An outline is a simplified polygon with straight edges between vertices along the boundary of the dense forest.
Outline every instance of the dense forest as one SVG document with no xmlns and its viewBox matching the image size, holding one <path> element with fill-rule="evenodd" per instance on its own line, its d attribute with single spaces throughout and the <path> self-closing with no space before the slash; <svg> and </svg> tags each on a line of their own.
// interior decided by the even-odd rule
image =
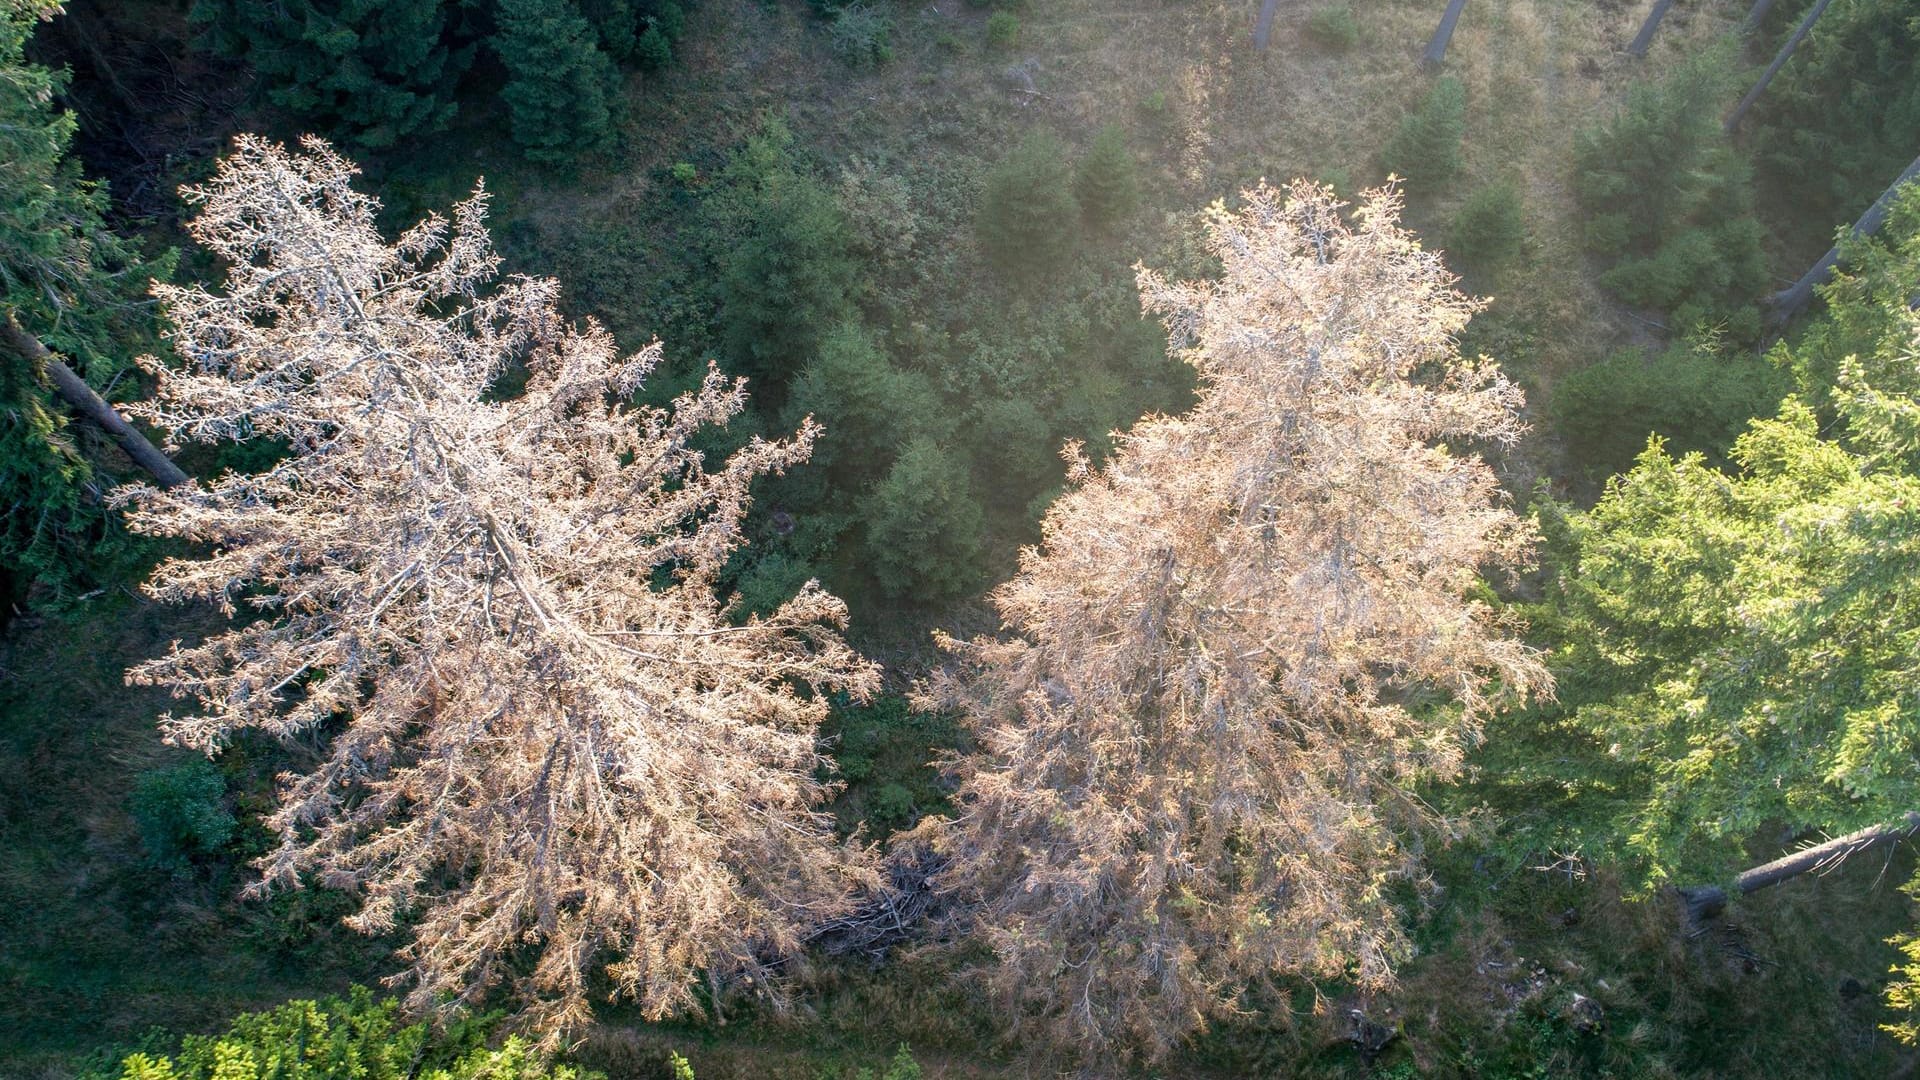
<svg viewBox="0 0 1920 1080">
<path fill-rule="evenodd" d="M 1920 483 L 1920 0 L 1264 0 L 0 0 L 0 1005 L 0 1077 L 108 1080 L 528 1080 L 999 1077 L 1896 1077 L 1920 1063 Z"/>
</svg>

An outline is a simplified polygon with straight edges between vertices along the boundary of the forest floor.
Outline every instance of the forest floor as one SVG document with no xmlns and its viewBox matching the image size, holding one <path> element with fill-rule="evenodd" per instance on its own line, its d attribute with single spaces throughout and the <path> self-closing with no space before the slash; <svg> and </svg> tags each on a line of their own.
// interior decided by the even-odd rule
<svg viewBox="0 0 1920 1080">
<path fill-rule="evenodd" d="M 382 189 L 396 218 L 449 203 L 486 175 L 504 249 L 524 267 L 562 273 L 578 311 L 596 313 L 632 348 L 674 329 L 679 264 L 660 225 L 674 210 L 674 164 L 713 171 L 771 109 L 782 112 L 810 153 L 833 170 L 861 160 L 937 177 L 936 197 L 967 199 L 988 164 L 1033 126 L 1083 146 L 1104 123 L 1123 124 L 1141 155 L 1148 208 L 1125 238 L 1146 262 L 1191 240 L 1200 209 L 1261 178 L 1320 177 L 1348 190 L 1378 182 L 1377 153 L 1433 80 L 1417 63 L 1440 5 L 1400 0 L 1364 4 L 1359 45 L 1333 53 L 1306 37 L 1307 5 L 1285 5 L 1264 56 L 1247 46 L 1256 4 L 1194 0 L 1054 0 L 1021 13 L 1017 44 L 1001 51 L 987 45 L 986 12 L 955 0 L 894 8 L 893 61 L 868 73 L 846 68 L 803 3 L 705 0 L 671 72 L 636 83 L 621 147 L 562 179 L 518 165 L 495 116 L 478 115 L 432 148 L 435 160 L 388 167 Z M 1878 988 L 1896 954 L 1884 939 L 1911 926 L 1907 852 L 1866 860 L 1741 901 L 1727 924 L 1688 938 L 1663 899 L 1634 899 L 1603 874 L 1503 864 L 1465 846 L 1435 855 L 1440 899 L 1416 919 L 1421 953 L 1404 967 L 1402 992 L 1367 1002 L 1332 990 L 1272 1002 L 1243 1028 L 1212 1033 L 1156 1076 L 1890 1076 L 1911 1074 L 1916 1058 L 1879 1032 Z M 124 668 L 212 625 L 206 612 L 170 610 L 115 593 L 75 620 L 17 621 L 0 640 L 0 1077 L 51 1080 L 139 1044 L 149 1030 L 211 1031 L 235 1013 L 390 975 L 392 942 L 361 940 L 337 926 L 345 901 L 316 890 L 243 903 L 234 895 L 248 873 L 238 860 L 175 872 L 147 866 L 126 805 L 136 775 L 183 754 L 160 746 L 153 724 L 163 697 L 123 686 Z M 1569 164 L 1575 131 L 1611 110 L 1629 82 L 1725 30 L 1744 4 L 1676 5 L 1645 62 L 1622 53 L 1649 4 L 1582 0 L 1479 0 L 1467 6 L 1445 67 L 1469 88 L 1465 173 L 1442 192 L 1409 191 L 1408 222 L 1433 234 L 1478 184 L 1511 178 L 1525 194 L 1529 237 L 1523 258 L 1500 279 L 1466 283 L 1495 299 L 1468 338 L 1517 373 L 1539 407 L 1560 375 L 1661 335 L 1602 294 L 1581 246 Z M 724 1026 L 630 1024 L 616 1010 L 581 1052 L 616 1076 L 653 1075 L 668 1048 L 687 1054 L 702 1080 L 838 1077 L 911 1043 L 931 1077 L 1046 1075 L 1015 1048 L 996 1044 L 978 1000 L 948 985 L 937 960 L 906 960 L 880 973 L 828 964 L 811 974 L 793 1020 L 743 1010 Z M 927 661 L 925 616 L 866 636 L 898 670 Z M 1544 436 L 1507 462 L 1515 491 L 1571 471 Z M 1376 1059 L 1366 1060 L 1347 1037 L 1354 1008 L 1401 1033 Z M 222 768 L 257 779 L 300 753 L 240 745 Z"/>
</svg>

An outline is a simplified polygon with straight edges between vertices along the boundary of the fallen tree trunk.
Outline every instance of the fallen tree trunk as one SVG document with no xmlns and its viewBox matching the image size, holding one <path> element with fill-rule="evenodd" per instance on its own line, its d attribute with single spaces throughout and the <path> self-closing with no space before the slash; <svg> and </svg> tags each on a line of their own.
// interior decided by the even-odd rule
<svg viewBox="0 0 1920 1080">
<path fill-rule="evenodd" d="M 1773 4 L 1774 0 L 1755 0 L 1741 28 L 1741 34 L 1751 34 L 1758 28 Z"/>
<path fill-rule="evenodd" d="M 1831 869 L 1855 853 L 1905 839 L 1920 831 L 1920 810 L 1906 814 L 1899 822 L 1873 826 L 1799 850 L 1741 873 L 1735 880 L 1733 890 L 1740 895 L 1746 895 L 1812 871 Z M 1684 904 L 1689 924 L 1698 923 L 1723 911 L 1730 894 L 1719 886 L 1696 886 L 1677 890 Z"/>
<path fill-rule="evenodd" d="M 1810 301 L 1815 287 L 1826 280 L 1839 258 L 1840 250 L 1837 243 L 1805 274 L 1792 286 L 1773 295 L 1769 301 L 1772 321 L 1777 325 L 1787 323 Z M 1920 158 L 1916 158 L 1860 217 L 1851 230 L 1852 236 L 1870 235 L 1878 230 L 1890 211 L 1893 199 L 1905 183 L 1920 177 Z"/>
<path fill-rule="evenodd" d="M 1465 0 L 1450 0 L 1441 21 L 1424 54 L 1423 63 L 1428 67 L 1437 69 L 1443 62 L 1452 36 L 1465 4 Z"/>
<path fill-rule="evenodd" d="M 1654 35 L 1674 0 L 1657 0 L 1650 13 L 1636 36 L 1628 48 L 1628 53 L 1636 58 L 1644 58 L 1649 48 Z"/>
<path fill-rule="evenodd" d="M 1279 0 L 1264 0 L 1253 35 L 1253 44 L 1256 51 L 1263 52 L 1268 48 L 1271 29 L 1279 4 Z"/>
<path fill-rule="evenodd" d="M 1813 25 L 1829 4 L 1831 0 L 1819 0 L 1810 9 L 1757 82 L 1736 106 L 1723 123 L 1723 131 L 1730 135 L 1810 31 Z"/>
<path fill-rule="evenodd" d="M 24 330 L 9 311 L 0 323 L 0 338 L 23 359 L 47 372 L 56 392 L 76 410 L 106 431 L 134 462 L 150 474 L 164 488 L 187 483 L 188 477 L 170 458 L 123 418 L 76 373 L 50 351 L 35 337 Z"/>
</svg>

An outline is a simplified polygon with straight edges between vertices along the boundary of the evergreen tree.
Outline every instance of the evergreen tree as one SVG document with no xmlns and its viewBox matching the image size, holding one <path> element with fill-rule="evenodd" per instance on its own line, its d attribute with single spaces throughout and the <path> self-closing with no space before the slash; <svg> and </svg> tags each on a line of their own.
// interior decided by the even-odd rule
<svg viewBox="0 0 1920 1080">
<path fill-rule="evenodd" d="M 1794 213 L 1777 224 L 1815 243 L 1824 241 L 1838 225 L 1851 220 L 1873 200 L 1890 177 L 1920 150 L 1920 9 L 1910 0 L 1835 0 L 1817 28 L 1774 82 L 1753 114 L 1753 143 L 1763 176 Z"/>
<path fill-rule="evenodd" d="M 1140 194 L 1135 164 L 1127 149 L 1125 131 L 1117 125 L 1107 125 L 1101 129 L 1077 167 L 1074 189 L 1081 211 L 1091 223 L 1097 226 L 1109 226 L 1123 221 L 1132 215 L 1138 207 Z"/>
<path fill-rule="evenodd" d="M 813 461 L 847 482 L 858 484 L 885 473 L 900 446 L 913 434 L 933 434 L 940 426 L 942 411 L 935 389 L 923 374 L 897 369 L 865 330 L 855 323 L 844 323 L 823 337 L 816 356 L 794 387 L 788 409 L 796 420 L 810 414 L 823 428 Z"/>
<path fill-rule="evenodd" d="M 1588 215 L 1586 243 L 1597 254 L 1615 260 L 1602 281 L 1629 303 L 1670 312 L 1677 331 L 1688 332 L 1703 323 L 1725 321 L 1738 337 L 1748 338 L 1758 330 L 1757 298 L 1765 282 L 1760 225 L 1752 216 L 1750 171 L 1735 153 L 1717 118 L 1732 87 L 1730 59 L 1723 47 L 1689 59 L 1658 82 L 1635 84 L 1619 114 L 1579 134 L 1576 143 L 1576 191 Z"/>
<path fill-rule="evenodd" d="M 1382 165 L 1390 172 L 1408 180 L 1416 192 L 1431 193 L 1446 185 L 1461 169 L 1461 145 L 1465 130 L 1465 86 L 1457 77 L 1445 76 L 1437 80 L 1417 109 L 1404 118 L 1401 125 L 1382 153 Z"/>
<path fill-rule="evenodd" d="M 599 37 L 572 0 L 497 0 L 498 28 L 490 43 L 508 71 L 508 81 L 500 93 L 508 108 L 513 138 L 534 160 L 562 164 L 604 145 L 613 135 L 620 80 L 612 60 L 601 50 Z"/>
<path fill-rule="evenodd" d="M 11 317 L 27 335 L 65 359 L 95 391 L 125 398 L 140 382 L 127 376 L 134 356 L 155 346 L 150 308 L 142 297 L 150 277 L 166 275 L 172 258 L 145 262 L 133 244 L 115 235 L 102 220 L 108 201 L 103 187 L 85 180 L 68 150 L 75 128 L 74 116 L 55 107 L 68 76 L 25 62 L 22 52 L 38 18 L 58 10 L 53 3 L 0 4 L 0 322 Z M 97 495 L 125 463 L 92 429 L 70 424 L 41 366 L 0 342 L 0 500 L 8 508 L 0 525 L 0 602 L 13 602 L 37 581 L 52 600 L 87 589 L 102 562 L 130 553 L 115 516 L 106 513 Z"/>
<path fill-rule="evenodd" d="M 1589 513 L 1551 504 L 1542 514 L 1551 543 L 1549 600 L 1538 621 L 1554 638 L 1563 705 L 1515 724 L 1516 738 L 1557 730 L 1566 745 L 1489 764 L 1492 774 L 1533 782 L 1517 799 L 1533 845 L 1567 844 L 1624 857 L 1648 882 L 1720 880 L 1744 861 L 1745 843 L 1784 824 L 1838 834 L 1894 822 L 1920 805 L 1920 733 L 1912 696 L 1920 677 L 1920 444 L 1911 296 L 1920 291 L 1920 203 L 1910 198 L 1890 244 L 1861 244 L 1856 265 L 1870 265 L 1897 288 L 1869 289 L 1847 276 L 1829 290 L 1825 331 L 1846 340 L 1826 421 L 1807 400 L 1791 397 L 1772 418 L 1754 421 L 1732 449 L 1732 469 L 1719 469 L 1699 453 L 1675 458 L 1656 440 Z M 1783 347 L 1780 363 L 1806 369 L 1805 345 Z"/>
<path fill-rule="evenodd" d="M 443 129 L 455 113 L 454 88 L 471 59 L 471 48 L 454 46 L 448 15 L 452 4 L 445 0 L 195 0 L 190 16 L 218 51 L 248 63 L 265 82 L 268 100 L 339 139 L 364 148 L 389 148 L 410 137 Z"/>
<path fill-rule="evenodd" d="M 979 588 L 982 578 L 981 546 L 982 516 L 962 461 L 923 435 L 910 441 L 868 499 L 866 543 L 872 572 L 882 593 L 890 599 L 932 607 L 967 596 Z"/>
<path fill-rule="evenodd" d="M 723 340 L 730 367 L 777 391 L 812 361 L 824 334 L 857 318 L 853 300 L 859 284 L 859 267 L 851 253 L 851 231 L 833 192 L 807 172 L 793 150 L 793 136 L 782 121 L 771 119 L 732 157 L 705 209 L 717 241 L 717 287 Z"/>
<path fill-rule="evenodd" d="M 1025 281 L 1037 280 L 1058 268 L 1070 257 L 1078 230 L 1079 208 L 1075 200 L 1073 171 L 1066 161 L 1064 148 L 1058 139 L 1043 131 L 1030 134 L 990 171 L 983 188 L 975 226 L 985 256 L 1004 274 Z"/>
<path fill-rule="evenodd" d="M 1010 1027 L 1042 1033 L 1106 1071 L 1136 1054 L 1157 1059 L 1214 1019 L 1244 1013 L 1245 994 L 1287 976 L 1336 978 L 1380 988 L 1408 945 L 1387 884 L 1418 875 L 1418 830 L 1439 823 L 1412 785 L 1458 774 L 1463 740 L 1496 702 L 1545 681 L 1539 663 L 1474 596 L 1477 568 L 1523 557 L 1528 538 L 1485 461 L 1448 447 L 1517 438 L 1519 391 L 1488 365 L 1461 359 L 1454 338 L 1472 310 L 1439 259 L 1398 228 L 1396 196 L 1374 191 L 1349 227 L 1329 190 L 1298 182 L 1290 191 L 1250 190 L 1239 213 L 1214 209 L 1207 244 L 1224 268 L 1218 279 L 1187 284 L 1140 272 L 1144 307 L 1165 317 L 1176 354 L 1195 367 L 1202 383 L 1191 411 L 1135 424 L 1097 474 L 1079 459 L 1076 484 L 1047 510 L 1041 544 L 1022 553 L 1020 573 L 991 595 L 1005 633 L 955 645 L 961 663 L 935 683 L 934 700 L 966 715 L 979 749 L 955 763 L 957 816 L 921 826 L 944 857 L 936 888 L 957 899 L 955 929 L 995 953 L 990 979 Z"/>
</svg>

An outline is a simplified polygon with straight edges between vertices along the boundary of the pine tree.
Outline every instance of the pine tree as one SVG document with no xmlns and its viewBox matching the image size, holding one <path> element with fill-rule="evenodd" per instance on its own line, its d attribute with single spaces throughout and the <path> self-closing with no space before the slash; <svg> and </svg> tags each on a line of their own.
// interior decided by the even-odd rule
<svg viewBox="0 0 1920 1080">
<path fill-rule="evenodd" d="M 1074 188 L 1081 211 L 1093 225 L 1103 227 L 1122 222 L 1134 213 L 1139 203 L 1139 185 L 1134 163 L 1127 149 L 1125 131 L 1116 124 L 1103 127 L 1078 165 Z"/>
<path fill-rule="evenodd" d="M 1560 730 L 1566 745 L 1501 764 L 1500 775 L 1558 797 L 1527 792 L 1524 801 L 1553 809 L 1529 838 L 1613 856 L 1650 884 L 1720 882 L 1745 861 L 1746 844 L 1786 823 L 1835 835 L 1898 821 L 1920 807 L 1920 739 L 1913 722 L 1912 688 L 1920 677 L 1920 449 L 1911 297 L 1920 290 L 1920 197 L 1910 196 L 1886 243 L 1855 242 L 1855 267 L 1826 290 L 1831 312 L 1775 358 L 1782 366 L 1833 381 L 1825 399 L 1796 395 L 1739 437 L 1726 469 L 1697 454 L 1674 457 L 1656 439 L 1590 512 L 1547 505 L 1549 592 L 1539 621 L 1550 629 L 1565 700 L 1557 713 L 1516 722 L 1516 732 Z"/>
<path fill-rule="evenodd" d="M 980 587 L 982 579 L 981 547 L 982 517 L 979 504 L 972 494 L 964 462 L 924 435 L 909 442 L 868 498 L 866 547 L 871 568 L 883 596 L 921 606 L 935 606 L 965 597 Z"/>
<path fill-rule="evenodd" d="M 1022 281 L 1038 280 L 1061 266 L 1071 254 L 1078 231 L 1079 208 L 1075 202 L 1073 172 L 1066 160 L 1063 144 L 1049 133 L 1035 131 L 1018 144 L 987 176 L 976 219 L 976 230 L 985 256 L 1004 274 Z"/>
<path fill-rule="evenodd" d="M 1453 340 L 1473 309 L 1438 259 L 1397 227 L 1397 198 L 1371 192 L 1349 226 L 1329 190 L 1300 183 L 1285 192 L 1256 188 L 1236 214 L 1215 207 L 1207 247 L 1225 266 L 1219 281 L 1181 285 L 1141 272 L 1144 307 L 1165 317 L 1176 354 L 1199 370 L 1198 404 L 1182 417 L 1144 419 L 1120 440 L 1109 462 L 1054 503 L 1017 576 L 991 595 L 1008 635 L 956 645 L 961 663 L 931 696 L 970 719 L 980 750 L 956 763 L 958 817 L 923 828 L 947 859 L 938 887 L 961 900 L 969 938 L 993 949 L 1000 966 L 989 976 L 1011 1024 L 1036 1026 L 1103 1067 L 1135 1052 L 1155 1058 L 1210 1021 L 1235 1014 L 1242 993 L 1288 974 L 1341 979 L 1380 988 L 1408 947 L 1384 883 L 1417 874 L 1415 831 L 1439 825 L 1412 786 L 1455 776 L 1481 717 L 1500 699 L 1546 684 L 1541 665 L 1470 596 L 1478 568 L 1522 558 L 1529 532 L 1504 505 L 1490 467 L 1446 447 L 1518 437 L 1519 391 L 1489 366 L 1461 360 Z"/>
<path fill-rule="evenodd" d="M 1445 186 L 1461 169 L 1461 145 L 1465 130 L 1465 86 L 1458 78 L 1445 76 L 1436 81 L 1417 110 L 1407 115 L 1395 135 L 1382 152 L 1382 162 L 1387 171 L 1408 180 L 1416 192 L 1431 193 Z"/>
<path fill-rule="evenodd" d="M 368 149 L 394 147 L 411 137 L 444 129 L 456 111 L 454 88 L 471 59 L 472 49 L 453 44 L 448 0 L 200 0 L 195 0 L 189 18 L 204 28 L 208 42 L 219 51 L 247 63 L 265 80 L 268 100 L 339 140 Z"/>
<path fill-rule="evenodd" d="M 475 1002 L 499 984 L 552 1034 L 586 1022 L 588 993 L 628 996 L 655 1018 L 696 1007 L 695 976 L 746 970 L 765 987 L 768 960 L 795 951 L 808 921 L 835 912 L 866 875 L 863 851 L 838 845 L 824 813 L 818 728 L 830 689 L 865 693 L 874 676 L 837 636 L 846 608 L 811 582 L 766 617 L 731 623 L 716 593 L 757 477 L 804 461 L 815 430 L 709 457 L 690 442 L 743 410 L 744 388 L 715 372 L 666 407 L 623 408 L 661 359 L 658 344 L 622 360 L 597 324 L 574 330 L 559 313 L 556 282 L 522 278 L 494 287 L 498 263 L 484 227 L 485 193 L 387 243 L 374 228 L 377 201 L 351 189 L 352 166 L 314 138 L 300 155 L 245 137 L 209 183 L 187 194 L 201 208 L 189 230 L 229 271 L 223 289 L 165 288 L 161 294 L 185 368 L 149 364 L 160 389 L 142 411 L 178 441 L 281 438 L 293 453 L 262 473 L 230 472 L 203 486 L 122 491 L 135 530 L 200 541 L 156 569 L 146 588 L 161 601 L 212 603 L 232 615 L 240 598 L 258 617 L 135 668 L 128 677 L 195 700 L 197 711 L 161 721 L 171 743 L 213 754 L 244 730 L 324 739 L 317 762 L 284 778 L 258 891 L 298 885 L 308 872 L 362 897 L 351 925 L 373 933 L 408 926 L 413 1008 Z M 524 362 L 526 389 L 503 401 L 494 394 L 504 369 Z"/>
<path fill-rule="evenodd" d="M 601 50 L 598 36 L 572 0 L 498 0 L 498 30 L 489 43 L 508 70 L 508 82 L 500 94 L 507 105 L 514 139 L 534 160 L 562 164 L 604 145 L 614 135 L 614 111 L 618 103 L 620 77 L 610 58 Z"/>
<path fill-rule="evenodd" d="M 717 287 L 724 345 L 731 370 L 754 379 L 762 390 L 782 388 L 812 360 L 825 334 L 858 318 L 853 301 L 859 285 L 859 267 L 852 255 L 852 232 L 832 191 L 808 172 L 793 150 L 793 136 L 784 123 L 774 119 L 766 122 L 731 159 L 704 210 L 719 241 Z"/>
<path fill-rule="evenodd" d="M 0 525 L 0 602 L 12 603 L 36 585 L 52 601 L 89 590 L 102 565 L 132 552 L 97 496 L 102 483 L 127 465 L 96 431 L 70 423 L 43 359 L 27 354 L 42 346 L 62 358 L 95 391 L 123 397 L 140 385 L 127 377 L 134 356 L 155 342 L 151 313 L 143 294 L 150 277 L 167 274 L 172 259 L 144 260 L 136 245 L 114 234 L 103 221 L 108 199 L 104 187 L 84 179 L 68 151 L 75 129 L 75 117 L 55 106 L 67 76 L 26 62 L 22 52 L 39 18 L 53 14 L 57 4 L 0 4 L 0 327 L 17 326 L 29 348 L 24 352 L 0 333 L 0 499 L 9 508 Z"/>
</svg>

